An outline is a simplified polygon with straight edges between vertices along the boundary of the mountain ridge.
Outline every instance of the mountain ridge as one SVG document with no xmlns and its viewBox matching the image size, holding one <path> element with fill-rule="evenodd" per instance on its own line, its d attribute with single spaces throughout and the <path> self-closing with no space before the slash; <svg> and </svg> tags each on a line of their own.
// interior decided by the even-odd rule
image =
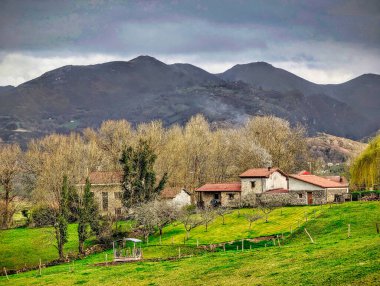
<svg viewBox="0 0 380 286">
<path fill-rule="evenodd" d="M 343 94 L 347 94 L 347 89 L 356 91 L 357 80 L 333 86 L 318 85 L 307 81 L 285 70 L 279 69 L 265 62 L 237 65 L 221 74 L 212 74 L 194 65 L 184 63 L 167 64 L 149 56 L 140 56 L 129 61 L 116 61 L 84 66 L 70 65 L 51 70 L 36 78 L 2 92 L 0 87 L 0 136 L 4 142 L 25 142 L 31 138 L 54 132 L 62 132 L 79 131 L 87 127 L 97 127 L 105 119 L 127 119 L 134 124 L 159 119 L 166 125 L 177 123 L 184 124 L 191 116 L 202 112 L 211 122 L 220 123 L 242 124 L 249 116 L 270 114 L 287 119 L 293 124 L 300 123 L 306 126 L 311 133 L 322 132 L 355 139 L 364 137 L 380 128 L 360 109 L 364 106 L 353 106 L 357 92 L 351 96 L 347 96 L 348 105 Z M 367 88 L 370 92 L 373 85 L 377 91 L 377 77 L 363 75 L 359 82 L 361 88 Z M 14 131 L 21 128 L 31 131 L 27 134 Z M 244 74 L 241 69 L 249 70 Z"/>
</svg>

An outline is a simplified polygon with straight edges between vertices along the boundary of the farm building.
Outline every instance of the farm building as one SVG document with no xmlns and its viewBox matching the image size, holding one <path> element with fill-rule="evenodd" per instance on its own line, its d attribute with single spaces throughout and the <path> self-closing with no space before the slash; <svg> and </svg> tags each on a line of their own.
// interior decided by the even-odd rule
<svg viewBox="0 0 380 286">
<path fill-rule="evenodd" d="M 239 198 L 252 194 L 259 196 L 263 196 L 272 200 L 282 201 L 283 203 L 293 205 L 320 204 L 324 204 L 329 202 L 340 201 L 344 200 L 345 196 L 348 192 L 348 183 L 346 179 L 338 176 L 324 177 L 316 176 L 304 171 L 300 173 L 292 175 L 288 175 L 278 168 L 257 168 L 250 169 L 240 174 L 241 183 L 219 184 L 207 184 L 201 187 L 196 190 L 198 205 L 204 205 L 211 204 L 216 200 L 219 204 L 224 205 L 228 204 L 228 200 L 223 198 L 223 194 L 239 194 Z M 223 192 L 217 188 L 226 188 Z"/>
<path fill-rule="evenodd" d="M 212 206 L 227 205 L 231 201 L 237 198 L 241 200 L 241 183 L 237 182 L 232 183 L 212 184 L 206 184 L 199 188 L 195 190 L 197 199 L 198 206 L 202 207 L 206 205 L 214 205 Z"/>
<path fill-rule="evenodd" d="M 123 176 L 123 172 L 117 171 L 98 171 L 94 172 L 91 172 L 88 177 L 91 184 L 91 190 L 94 194 L 94 198 L 98 204 L 100 212 L 103 215 L 109 214 L 112 215 L 121 215 L 123 210 L 122 197 L 124 190 L 122 184 Z M 191 204 L 191 194 L 182 188 L 168 188 L 161 191 L 159 198 L 161 199 L 170 201 L 179 206 L 182 206 Z M 84 189 L 85 183 L 85 179 L 77 186 Z"/>
<path fill-rule="evenodd" d="M 115 215 L 121 215 L 122 211 L 122 198 L 123 190 L 122 185 L 123 173 L 121 172 L 97 171 L 95 172 L 91 172 L 88 177 L 91 184 L 91 192 L 93 192 L 96 202 L 98 202 L 99 210 L 102 215 L 110 214 Z M 85 179 L 77 186 L 83 188 L 85 184 Z"/>
<path fill-rule="evenodd" d="M 182 188 L 167 188 L 163 190 L 162 191 L 159 196 L 161 200 L 166 200 L 180 207 L 188 205 L 192 204 L 191 203 L 191 195 L 189 192 Z"/>
</svg>

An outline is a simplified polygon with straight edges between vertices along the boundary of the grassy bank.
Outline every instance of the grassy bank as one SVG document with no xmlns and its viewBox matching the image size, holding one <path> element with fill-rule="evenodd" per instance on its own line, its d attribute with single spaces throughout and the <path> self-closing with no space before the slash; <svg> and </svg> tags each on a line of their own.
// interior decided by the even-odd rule
<svg viewBox="0 0 380 286">
<path fill-rule="evenodd" d="M 104 253 L 91 256 L 85 259 L 76 261 L 73 269 L 71 264 L 65 264 L 44 269 L 41 276 L 35 271 L 9 276 L 9 280 L 4 277 L 0 277 L 0 284 L 5 285 L 113 285 L 117 284 L 138 285 L 290 285 L 378 285 L 380 281 L 380 253 L 379 248 L 380 236 L 376 231 L 375 223 L 380 221 L 380 206 L 378 202 L 353 202 L 325 209 L 317 219 L 311 220 L 285 240 L 283 246 L 264 247 L 241 251 L 232 250 L 224 252 L 204 253 L 194 253 L 195 256 L 172 261 L 148 262 L 147 261 L 106 267 L 92 266 L 95 262 L 104 261 Z M 169 246 L 150 246 L 152 257 L 158 252 L 166 253 Z M 316 243 L 312 245 L 309 238 L 305 233 L 304 228 L 309 231 Z M 193 248 L 188 247 L 188 254 L 192 254 Z M 348 237 L 348 224 L 350 224 L 350 237 Z M 176 247 L 171 248 L 174 256 Z"/>
</svg>

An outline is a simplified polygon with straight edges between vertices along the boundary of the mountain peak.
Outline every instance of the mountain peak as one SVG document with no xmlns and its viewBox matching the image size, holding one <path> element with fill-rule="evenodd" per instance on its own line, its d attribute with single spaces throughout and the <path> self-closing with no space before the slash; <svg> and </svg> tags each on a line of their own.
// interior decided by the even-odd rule
<svg viewBox="0 0 380 286">
<path fill-rule="evenodd" d="M 164 63 L 160 61 L 153 57 L 146 55 L 141 55 L 129 61 L 131 63 L 157 63 L 164 64 Z"/>
</svg>

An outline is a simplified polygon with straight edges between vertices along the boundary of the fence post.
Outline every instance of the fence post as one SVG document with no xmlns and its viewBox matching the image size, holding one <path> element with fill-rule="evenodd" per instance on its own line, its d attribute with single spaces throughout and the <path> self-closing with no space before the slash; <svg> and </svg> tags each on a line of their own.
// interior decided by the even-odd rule
<svg viewBox="0 0 380 286">
<path fill-rule="evenodd" d="M 292 226 L 290 226 L 290 232 L 292 235 Z"/>
<path fill-rule="evenodd" d="M 41 269 L 42 265 L 41 258 L 39 260 L 39 273 L 40 277 L 42 274 L 42 270 Z"/>
<path fill-rule="evenodd" d="M 223 245 L 223 251 L 225 252 L 226 251 L 225 248 L 225 242 Z"/>
<path fill-rule="evenodd" d="M 161 234 L 159 240 L 160 245 L 162 245 L 162 239 Z"/>
<path fill-rule="evenodd" d="M 350 238 L 350 224 L 348 224 L 348 238 Z"/>
<path fill-rule="evenodd" d="M 313 239 L 309 233 L 306 228 L 304 229 L 306 233 L 309 237 L 312 243 L 314 244 L 315 243 Z"/>
<path fill-rule="evenodd" d="M 174 243 L 174 238 L 172 236 L 171 240 L 173 246 Z"/>
<path fill-rule="evenodd" d="M 9 279 L 9 278 L 7 274 L 6 267 L 3 267 L 3 270 L 7 279 L 8 281 Z"/>
<path fill-rule="evenodd" d="M 108 254 L 107 253 L 105 254 L 106 266 L 108 266 Z"/>
<path fill-rule="evenodd" d="M 197 238 L 197 248 L 199 245 L 199 240 Z"/>
<path fill-rule="evenodd" d="M 275 238 L 272 238 L 273 245 L 275 246 L 276 245 Z"/>
<path fill-rule="evenodd" d="M 316 210 L 315 209 L 313 210 L 314 214 L 314 220 L 316 217 Z"/>
<path fill-rule="evenodd" d="M 380 229 L 379 224 L 380 223 L 376 222 L 376 228 L 378 235 L 380 233 Z"/>
<path fill-rule="evenodd" d="M 181 250 L 179 246 L 178 251 L 178 257 L 181 258 Z"/>
</svg>

